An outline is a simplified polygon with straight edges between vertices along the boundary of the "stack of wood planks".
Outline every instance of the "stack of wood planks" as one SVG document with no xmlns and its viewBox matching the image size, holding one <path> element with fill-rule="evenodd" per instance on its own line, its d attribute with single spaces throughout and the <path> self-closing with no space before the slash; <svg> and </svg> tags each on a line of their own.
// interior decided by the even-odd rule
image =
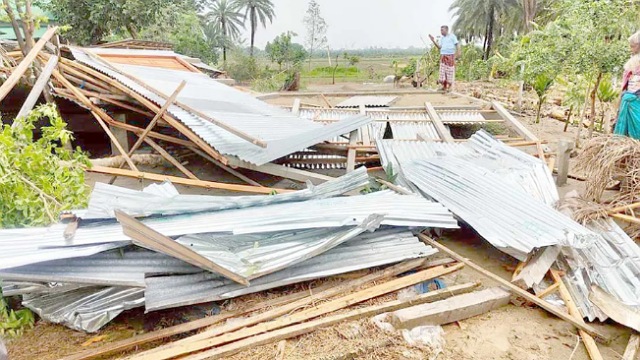
<svg viewBox="0 0 640 360">
<path fill-rule="evenodd" d="M 177 357 L 192 359 L 212 359 L 223 358 L 250 348 L 295 337 L 343 322 L 361 319 L 422 304 L 443 300 L 458 295 L 470 292 L 478 287 L 480 283 L 468 283 L 448 286 L 447 288 L 428 292 L 409 299 L 388 301 L 372 305 L 358 305 L 388 295 L 408 287 L 453 273 L 461 269 L 464 264 L 439 261 L 433 262 L 420 259 L 402 263 L 345 281 L 337 285 L 321 287 L 312 291 L 305 291 L 291 294 L 232 313 L 217 315 L 142 335 L 69 356 L 65 360 L 92 359 L 141 347 L 151 342 L 181 334 L 192 333 L 192 335 L 148 350 L 129 355 L 127 359 L 169 359 Z"/>
</svg>

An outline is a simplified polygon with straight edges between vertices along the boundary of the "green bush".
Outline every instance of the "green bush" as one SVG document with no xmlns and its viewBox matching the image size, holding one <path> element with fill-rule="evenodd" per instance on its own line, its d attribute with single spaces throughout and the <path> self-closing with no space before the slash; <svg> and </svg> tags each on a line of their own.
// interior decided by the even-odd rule
<svg viewBox="0 0 640 360">
<path fill-rule="evenodd" d="M 335 77 L 357 77 L 362 75 L 359 69 L 355 66 L 347 67 L 338 66 L 337 69 L 335 67 L 331 67 L 327 66 L 328 67 L 317 67 L 308 72 L 306 75 L 310 77 L 332 77 L 334 73 L 335 68 Z"/>
<path fill-rule="evenodd" d="M 85 206 L 88 198 L 88 189 L 84 181 L 85 172 L 83 166 L 89 165 L 88 159 L 83 153 L 66 150 L 62 145 L 72 140 L 72 133 L 66 129 L 66 124 L 60 117 L 54 105 L 50 104 L 38 107 L 23 118 L 16 119 L 13 127 L 9 125 L 4 125 L 0 134 L 0 227 L 14 227 L 47 225 L 56 221 L 61 211 Z M 47 119 L 50 125 L 41 127 L 42 137 L 36 141 L 33 136 L 36 121 Z"/>
</svg>

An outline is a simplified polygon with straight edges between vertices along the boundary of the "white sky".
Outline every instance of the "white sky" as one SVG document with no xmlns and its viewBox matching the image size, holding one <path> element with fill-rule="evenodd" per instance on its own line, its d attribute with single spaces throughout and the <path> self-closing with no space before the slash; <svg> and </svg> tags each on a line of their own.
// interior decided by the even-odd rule
<svg viewBox="0 0 640 360">
<path fill-rule="evenodd" d="M 421 35 L 425 42 L 429 42 L 428 33 L 438 34 L 440 26 L 452 22 L 448 9 L 453 0 L 317 0 L 320 6 L 321 13 L 328 25 L 327 37 L 331 48 L 348 48 L 353 49 L 373 47 L 394 48 L 420 47 L 424 46 Z M 277 35 L 290 30 L 299 35 L 293 41 L 304 44 L 305 29 L 303 21 L 309 0 L 272 0 L 275 6 L 276 17 L 273 24 L 268 24 L 266 29 L 259 27 L 256 36 L 256 46 L 262 48 Z M 249 44 L 249 29 L 244 30 L 245 44 Z"/>
</svg>

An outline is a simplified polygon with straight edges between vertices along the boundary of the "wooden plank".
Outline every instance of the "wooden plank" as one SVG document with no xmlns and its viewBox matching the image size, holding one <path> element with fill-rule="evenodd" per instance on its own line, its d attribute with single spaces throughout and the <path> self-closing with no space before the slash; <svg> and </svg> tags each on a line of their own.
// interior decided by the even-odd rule
<svg viewBox="0 0 640 360">
<path fill-rule="evenodd" d="M 334 107 L 331 103 L 327 98 L 324 93 L 320 93 L 320 96 L 327 106 L 328 108 L 332 108 Z"/>
<path fill-rule="evenodd" d="M 561 283 L 555 282 L 553 284 L 536 295 L 537 296 L 542 299 L 551 294 L 557 292 Z"/>
<path fill-rule="evenodd" d="M 541 282 L 557 258 L 560 253 L 560 246 L 550 246 L 540 250 L 527 260 L 524 266 L 521 270 L 512 280 L 514 284 L 524 289 L 529 289 L 535 284 L 537 284 Z"/>
<path fill-rule="evenodd" d="M 262 140 L 255 137 L 233 127 L 210 116 L 190 106 L 176 100 L 174 104 L 196 115 L 237 136 L 255 145 L 265 148 L 267 147 L 267 143 Z M 129 73 L 118 68 L 105 59 L 98 56 L 85 48 L 85 53 L 97 60 L 101 61 L 111 67 L 115 71 L 129 78 L 137 83 L 141 86 L 159 96 L 165 100 L 169 97 L 153 87 L 138 79 Z"/>
<path fill-rule="evenodd" d="M 425 102 L 425 106 L 431 120 L 435 127 L 437 132 L 440 136 L 440 137 L 444 142 L 453 143 L 454 140 L 450 132 L 447 128 L 443 123 L 439 115 L 433 106 L 430 102 Z"/>
<path fill-rule="evenodd" d="M 165 254 L 184 261 L 200 268 L 219 274 L 240 284 L 248 286 L 250 282 L 245 278 L 230 271 L 187 247 L 180 244 L 168 237 L 152 229 L 134 218 L 119 210 L 115 210 L 115 214 L 117 219 L 123 227 L 124 233 L 142 246 Z"/>
<path fill-rule="evenodd" d="M 242 192 L 263 194 L 284 193 L 293 192 L 293 190 L 280 189 L 264 187 L 259 187 L 243 185 L 214 182 L 209 181 L 186 179 L 173 176 L 135 171 L 98 166 L 93 166 L 85 171 L 111 175 L 124 176 L 128 177 L 162 182 L 168 180 L 175 184 L 200 187 L 212 189 L 219 189 Z"/>
<path fill-rule="evenodd" d="M 574 317 L 576 321 L 584 323 L 582 316 L 570 293 L 564 283 L 562 278 L 557 270 L 551 268 L 550 274 L 558 286 L 559 293 L 568 310 L 569 314 Z M 589 355 L 592 360 L 603 360 L 602 356 L 600 353 L 594 338 L 583 330 L 578 329 L 578 332 L 581 337 Z"/>
<path fill-rule="evenodd" d="M 539 158 L 544 161 L 544 152 L 541 145 L 538 137 L 534 134 L 524 125 L 519 121 L 507 110 L 500 103 L 496 101 L 492 101 L 492 107 L 505 121 L 508 126 L 521 136 L 523 136 L 526 140 L 536 142 L 537 149 Z"/>
<path fill-rule="evenodd" d="M 397 329 L 412 329 L 419 326 L 439 325 L 443 325 L 481 315 L 509 304 L 511 295 L 510 293 L 498 287 L 494 287 L 480 291 L 465 294 L 452 297 L 445 300 L 407 308 L 391 313 L 390 320 L 391 324 Z"/>
<path fill-rule="evenodd" d="M 441 300 L 453 295 L 463 293 L 469 291 L 478 285 L 471 283 L 469 284 L 455 285 L 448 288 L 422 294 L 412 299 L 398 300 L 392 301 L 378 305 L 352 310 L 346 313 L 334 315 L 300 324 L 287 327 L 255 336 L 226 345 L 214 349 L 209 351 L 182 358 L 180 359 L 187 360 L 216 359 L 224 358 L 255 346 L 259 346 L 299 336 L 322 328 L 327 327 L 346 321 L 356 320 L 402 309 L 411 306 Z"/>
<path fill-rule="evenodd" d="M 91 109 L 91 113 L 105 132 L 132 170 L 138 171 L 138 169 L 122 146 L 106 124 L 103 119 L 109 119 L 110 122 L 117 122 L 101 109 L 93 104 L 89 99 L 70 83 L 67 79 L 62 76 L 58 70 L 53 70 L 53 76 L 78 98 L 83 104 Z"/>
<path fill-rule="evenodd" d="M 43 49 L 45 45 L 53 36 L 57 31 L 59 27 L 53 27 L 48 29 L 20 63 L 19 65 L 14 68 L 9 76 L 0 87 L 0 102 L 8 95 L 28 69 L 36 58 L 39 52 Z"/>
<path fill-rule="evenodd" d="M 356 149 L 354 148 L 349 148 L 347 151 L 346 167 L 346 171 L 347 173 L 351 172 L 355 170 L 356 160 Z M 355 146 L 357 144 L 358 134 L 358 130 L 355 130 L 350 133 L 349 142 L 350 147 L 351 146 Z"/>
<path fill-rule="evenodd" d="M 164 351 L 173 349 L 176 346 L 210 338 L 234 331 L 277 318 L 303 308 L 320 301 L 325 301 L 335 296 L 357 290 L 362 286 L 372 282 L 385 280 L 397 275 L 407 272 L 421 266 L 426 262 L 422 259 L 418 259 L 401 263 L 380 271 L 351 280 L 342 283 L 326 290 L 316 293 L 311 296 L 271 310 L 245 319 L 205 331 L 197 335 L 178 341 L 173 344 L 169 344 L 138 354 L 141 356 L 147 356 L 153 359 L 156 354 Z"/>
<path fill-rule="evenodd" d="M 497 282 L 501 285 L 505 287 L 514 294 L 522 297 L 554 315 L 593 336 L 598 340 L 605 342 L 609 341 L 608 337 L 599 332 L 591 326 L 577 320 L 571 316 L 561 311 L 555 306 L 514 285 L 501 277 L 490 272 L 478 265 L 460 255 L 443 245 L 423 234 L 419 234 L 419 238 L 426 243 L 435 247 L 457 260 L 467 265 L 472 269 L 489 278 Z"/>
<path fill-rule="evenodd" d="M 24 117 L 32 110 L 46 86 L 49 82 L 51 75 L 58 63 L 59 57 L 55 56 L 50 57 L 29 94 L 27 98 L 23 104 L 20 110 L 16 116 L 16 118 Z"/>
<path fill-rule="evenodd" d="M 300 112 L 301 101 L 299 98 L 295 98 L 294 101 L 292 109 L 292 113 L 295 115 L 299 116 Z"/>
<path fill-rule="evenodd" d="M 632 333 L 622 358 L 622 360 L 637 360 L 639 356 L 640 342 L 640 335 L 637 334 L 639 333 Z"/>
<path fill-rule="evenodd" d="M 613 208 L 607 212 L 610 214 L 621 213 L 623 212 L 630 211 L 637 209 L 640 209 L 640 202 L 636 203 L 617 207 Z"/>
<path fill-rule="evenodd" d="M 623 303 L 597 286 L 593 285 L 588 299 L 601 310 L 605 314 L 613 320 L 640 333 L 640 311 L 637 310 Z"/>
<path fill-rule="evenodd" d="M 107 344 L 98 348 L 85 351 L 67 356 L 59 360 L 86 360 L 103 357 L 106 355 L 124 351 L 147 343 L 177 335 L 190 332 L 221 323 L 232 318 L 238 318 L 244 315 L 272 307 L 277 307 L 309 296 L 318 291 L 323 291 L 331 287 L 331 283 L 314 289 L 305 290 L 298 292 L 286 295 L 270 300 L 257 302 L 256 304 L 247 308 L 235 311 L 203 318 L 163 329 L 139 335 L 126 339 Z"/>
<path fill-rule="evenodd" d="M 128 156 L 130 157 L 129 150 L 129 139 L 127 131 L 119 127 L 115 127 L 107 122 L 110 130 L 113 134 L 117 140 L 117 142 L 111 142 L 112 155 L 116 156 L 119 154 L 119 150 L 118 145 L 120 145 L 124 151 L 126 151 Z M 112 119 L 120 123 L 127 124 L 127 117 L 126 113 L 117 113 L 113 115 Z M 124 166 L 124 164 L 121 165 Z"/>
</svg>

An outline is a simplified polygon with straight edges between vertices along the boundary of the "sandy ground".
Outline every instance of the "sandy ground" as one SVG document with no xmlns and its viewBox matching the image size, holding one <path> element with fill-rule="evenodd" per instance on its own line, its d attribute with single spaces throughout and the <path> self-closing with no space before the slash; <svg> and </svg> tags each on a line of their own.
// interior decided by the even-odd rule
<svg viewBox="0 0 640 360">
<path fill-rule="evenodd" d="M 579 344 L 575 328 L 534 306 L 528 305 L 514 299 L 514 304 L 481 316 L 444 326 L 446 347 L 437 359 L 498 359 L 521 360 L 564 359 L 585 360 L 589 358 L 583 345 Z M 22 337 L 7 341 L 11 360 L 52 359 L 152 330 L 161 328 L 201 317 L 210 312 L 217 305 L 204 303 L 203 305 L 147 314 L 139 310 L 127 311 L 96 334 L 84 334 L 63 327 L 38 321 L 34 329 L 27 331 Z M 289 340 L 284 343 L 284 359 L 428 359 L 433 354 L 430 349 L 409 347 L 400 336 L 383 333 L 367 319 L 343 324 Z M 448 234 L 441 240 L 449 247 L 506 279 L 510 279 L 516 264 L 515 260 L 497 250 L 468 230 Z M 575 127 L 565 133 L 561 122 L 545 118 L 541 124 L 533 124 L 533 115 L 528 112 L 521 120 L 542 139 L 547 141 L 551 151 L 555 151 L 555 143 L 562 138 L 575 139 Z M 613 339 L 610 344 L 599 346 L 604 359 L 620 359 L 630 335 L 628 330 L 611 322 L 593 325 Z M 436 105 L 469 104 L 469 99 L 455 95 L 423 94 L 403 95 L 394 106 L 420 106 L 429 101 Z M 240 183 L 237 179 L 219 169 L 202 163 L 193 162 L 187 166 L 204 179 Z M 252 348 L 231 358 L 235 360 L 246 359 L 274 359 L 279 352 L 278 343 Z M 469 269 L 465 269 L 443 278 L 448 285 L 480 280 L 484 288 L 497 285 Z M 335 86 L 311 86 L 306 90 L 324 92 L 390 89 L 390 85 L 339 84 Z M 269 187 L 292 188 L 296 186 L 293 182 L 265 177 L 253 173 L 248 174 Z M 222 311 L 260 300 L 264 294 L 256 294 L 221 304 Z M 222 195 L 228 192 L 178 186 L 180 193 Z M 132 179 L 118 179 L 116 185 L 137 189 L 143 188 L 147 183 Z M 583 183 L 571 180 L 567 186 L 560 188 L 561 193 L 583 188 Z M 90 175 L 86 181 L 91 186 L 97 181 L 108 181 L 108 176 Z M 294 98 L 278 98 L 268 102 L 279 105 L 290 105 Z M 323 105 L 323 100 L 318 97 L 309 97 L 302 101 Z M 175 170 L 168 168 L 155 168 L 154 171 L 175 175 Z M 269 296 L 275 296 L 292 290 L 287 288 L 269 292 Z M 328 94 L 328 99 L 333 103 L 342 99 Z M 385 300 L 394 298 L 392 293 Z"/>
</svg>

